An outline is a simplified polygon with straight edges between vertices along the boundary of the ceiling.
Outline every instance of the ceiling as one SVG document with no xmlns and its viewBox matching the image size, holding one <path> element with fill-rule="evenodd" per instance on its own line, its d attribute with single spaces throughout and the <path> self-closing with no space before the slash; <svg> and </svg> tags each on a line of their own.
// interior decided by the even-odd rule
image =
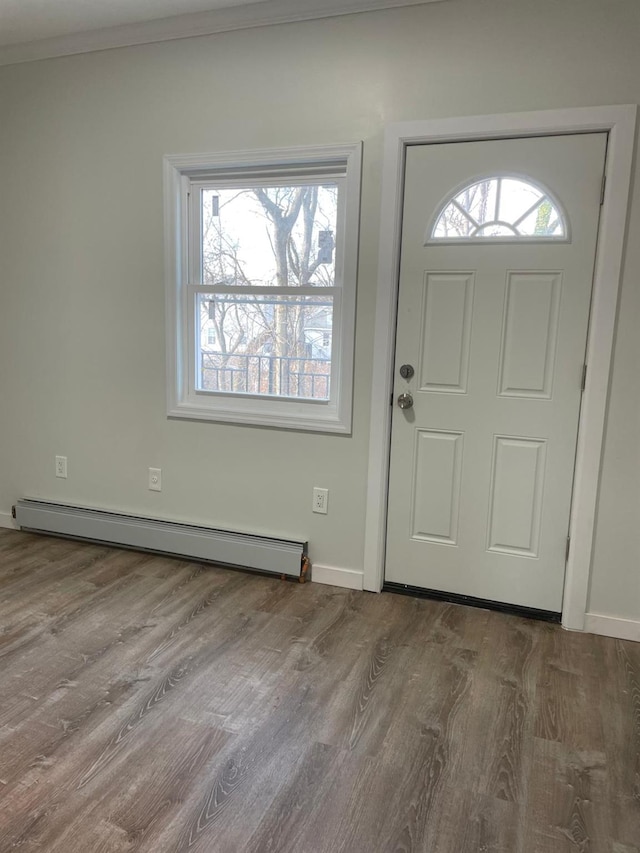
<svg viewBox="0 0 640 853">
<path fill-rule="evenodd" d="M 184 14 L 209 11 L 256 2 L 256 0 L 0 0 L 0 45 L 15 44 L 62 36 L 104 28 L 124 25 Z"/>
<path fill-rule="evenodd" d="M 401 6 L 416 5 L 443 0 L 0 0 L 0 65 L 31 60 L 211 33 L 296 20 L 303 20 Z"/>
</svg>

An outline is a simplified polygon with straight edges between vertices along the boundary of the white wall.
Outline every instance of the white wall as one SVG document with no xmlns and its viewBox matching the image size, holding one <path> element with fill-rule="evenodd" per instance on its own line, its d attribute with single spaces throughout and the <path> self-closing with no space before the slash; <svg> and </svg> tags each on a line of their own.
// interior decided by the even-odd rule
<svg viewBox="0 0 640 853">
<path fill-rule="evenodd" d="M 139 47 L 2 68 L 0 76 L 0 514 L 19 496 L 29 495 L 245 529 L 309 537 L 315 563 L 362 570 L 365 487 L 382 133 L 385 123 L 399 120 L 640 101 L 640 4 L 633 0 L 451 0 L 444 3 Z M 165 415 L 161 158 L 163 154 L 360 140 L 365 141 L 353 437 L 327 436 L 195 422 L 168 421 Z M 603 466 L 590 610 L 640 621 L 640 334 L 640 244 L 640 190 L 634 191 Z M 309 509 L 313 484 L 331 489 L 329 516 L 312 515 Z M 146 490 L 146 467 L 163 467 L 163 493 Z M 69 456 L 69 480 L 54 479 L 54 454 Z"/>
</svg>

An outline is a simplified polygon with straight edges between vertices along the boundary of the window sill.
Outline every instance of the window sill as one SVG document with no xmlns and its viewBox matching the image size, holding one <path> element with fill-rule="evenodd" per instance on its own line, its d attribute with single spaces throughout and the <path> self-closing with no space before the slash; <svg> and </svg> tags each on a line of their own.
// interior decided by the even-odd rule
<svg viewBox="0 0 640 853">
<path fill-rule="evenodd" d="M 169 418 L 199 420 L 250 426 L 267 427 L 300 431 L 349 435 L 351 431 L 350 418 L 342 417 L 332 408 L 322 405 L 322 411 L 317 410 L 321 407 L 316 403 L 312 403 L 308 406 L 314 409 L 313 416 L 298 412 L 287 413 L 284 409 L 288 404 L 281 403 L 270 410 L 266 408 L 259 414 L 255 409 L 255 403 L 252 411 L 243 411 L 236 406 L 226 408 L 222 406 L 207 406 L 194 402 L 181 402 L 168 408 L 167 414 Z M 305 404 L 293 404 L 299 406 Z"/>
</svg>

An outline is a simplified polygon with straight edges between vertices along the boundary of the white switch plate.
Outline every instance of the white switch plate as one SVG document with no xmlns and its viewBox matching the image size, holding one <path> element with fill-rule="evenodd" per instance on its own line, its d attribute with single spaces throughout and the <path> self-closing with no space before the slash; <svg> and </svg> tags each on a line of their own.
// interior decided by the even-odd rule
<svg viewBox="0 0 640 853">
<path fill-rule="evenodd" d="M 67 456 L 55 456 L 55 474 L 57 478 L 67 478 Z"/>
<path fill-rule="evenodd" d="M 156 491 L 162 491 L 162 473 L 161 469 L 157 468 L 148 468 L 148 486 L 149 490 Z"/>
</svg>

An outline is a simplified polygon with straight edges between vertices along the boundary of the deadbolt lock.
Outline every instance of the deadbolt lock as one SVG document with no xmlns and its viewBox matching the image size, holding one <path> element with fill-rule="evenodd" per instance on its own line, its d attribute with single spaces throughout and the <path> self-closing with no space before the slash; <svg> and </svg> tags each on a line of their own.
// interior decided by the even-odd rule
<svg viewBox="0 0 640 853">
<path fill-rule="evenodd" d="M 415 372 L 413 366 L 409 364 L 404 364 L 400 367 L 399 372 L 401 377 L 406 380 L 410 380 L 413 376 Z"/>
</svg>

